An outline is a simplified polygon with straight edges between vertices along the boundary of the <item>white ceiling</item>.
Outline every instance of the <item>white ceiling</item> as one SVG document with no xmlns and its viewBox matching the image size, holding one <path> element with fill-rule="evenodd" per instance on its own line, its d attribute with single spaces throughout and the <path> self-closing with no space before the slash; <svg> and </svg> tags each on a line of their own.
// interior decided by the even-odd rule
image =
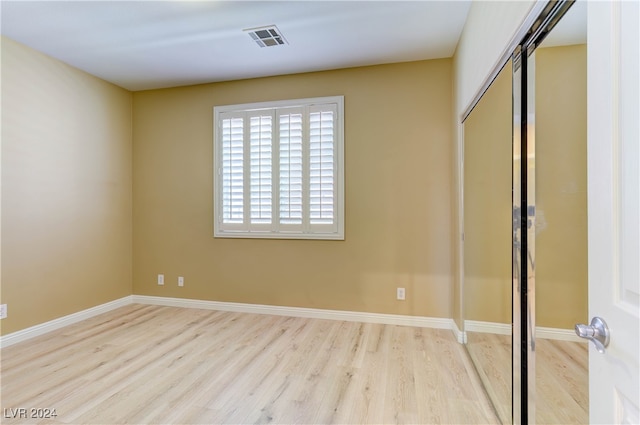
<svg viewBox="0 0 640 425">
<path fill-rule="evenodd" d="M 1 1 L 1 31 L 3 35 L 127 89 L 138 90 L 378 64 L 449 57 L 453 56 L 471 1 L 167 1 Z M 276 24 L 290 44 L 260 49 L 242 29 Z"/>
</svg>

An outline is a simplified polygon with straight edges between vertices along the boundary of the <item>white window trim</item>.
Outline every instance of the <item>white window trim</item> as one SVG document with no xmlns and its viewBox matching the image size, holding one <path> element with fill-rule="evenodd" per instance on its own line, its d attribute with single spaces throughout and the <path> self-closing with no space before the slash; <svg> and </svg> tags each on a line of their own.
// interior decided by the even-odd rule
<svg viewBox="0 0 640 425">
<path fill-rule="evenodd" d="M 214 211 L 214 238 L 221 238 L 293 239 L 327 240 L 344 240 L 344 96 L 331 96 L 327 97 L 312 98 L 219 106 L 214 107 L 213 155 L 214 165 L 213 187 Z M 242 113 L 263 110 L 300 107 L 311 108 L 317 105 L 326 105 L 334 103 L 336 110 L 334 155 L 336 178 L 334 189 L 334 193 L 336 228 L 330 231 L 322 230 L 322 225 L 316 225 L 315 232 L 304 225 L 301 230 L 287 231 L 280 229 L 277 223 L 277 214 L 273 214 L 274 223 L 271 229 L 260 228 L 248 229 L 244 226 L 236 226 L 222 225 L 222 182 L 221 178 L 222 160 L 222 136 L 221 115 L 234 112 Z M 276 190 L 273 197 L 273 204 L 277 205 L 278 194 Z M 279 184 L 274 176 L 274 187 Z M 273 152 L 271 158 L 275 158 L 277 154 Z M 278 168 L 277 161 L 275 163 L 274 170 Z M 278 209 L 274 206 L 274 213 Z M 308 161 L 308 157 L 302 160 Z"/>
</svg>

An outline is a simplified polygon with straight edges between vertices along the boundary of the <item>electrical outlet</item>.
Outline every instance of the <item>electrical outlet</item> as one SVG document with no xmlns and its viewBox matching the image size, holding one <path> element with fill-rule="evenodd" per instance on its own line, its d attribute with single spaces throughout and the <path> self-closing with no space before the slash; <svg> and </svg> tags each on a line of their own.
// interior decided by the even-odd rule
<svg viewBox="0 0 640 425">
<path fill-rule="evenodd" d="M 405 300 L 405 288 L 397 288 L 397 300 Z"/>
<path fill-rule="evenodd" d="M 0 305 L 0 319 L 4 319 L 7 318 L 7 304 L 4 304 Z"/>
<path fill-rule="evenodd" d="M 164 285 L 164 275 L 162 274 L 158 274 L 157 280 L 157 284 L 160 285 Z"/>
<path fill-rule="evenodd" d="M 184 285 L 184 277 L 180 276 L 179 278 L 178 276 L 178 285 L 179 287 L 183 287 Z"/>
</svg>

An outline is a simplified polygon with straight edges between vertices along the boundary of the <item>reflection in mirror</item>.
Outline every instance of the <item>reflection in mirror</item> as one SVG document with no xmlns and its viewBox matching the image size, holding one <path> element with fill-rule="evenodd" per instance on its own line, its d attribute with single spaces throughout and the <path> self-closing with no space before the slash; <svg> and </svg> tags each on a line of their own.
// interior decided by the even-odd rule
<svg viewBox="0 0 640 425">
<path fill-rule="evenodd" d="M 512 67 L 510 61 L 501 71 L 464 122 L 464 201 L 464 328 L 467 338 L 467 349 L 499 418 L 504 423 L 511 423 L 512 384 L 511 289 L 511 234 L 512 200 L 511 196 L 512 96 Z"/>
<path fill-rule="evenodd" d="M 535 288 L 536 316 L 536 420 L 540 423 L 559 423 L 566 424 L 589 423 L 588 408 L 588 343 L 576 337 L 573 328 L 576 323 L 588 323 L 587 250 L 587 220 L 586 117 L 587 113 L 586 72 L 586 2 L 576 2 L 535 51 L 536 224 L 536 284 Z"/>
</svg>

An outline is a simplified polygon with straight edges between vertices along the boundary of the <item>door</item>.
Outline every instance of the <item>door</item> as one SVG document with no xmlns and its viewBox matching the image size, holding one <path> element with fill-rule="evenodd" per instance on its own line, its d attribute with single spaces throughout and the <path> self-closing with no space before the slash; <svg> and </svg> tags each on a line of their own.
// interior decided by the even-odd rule
<svg viewBox="0 0 640 425">
<path fill-rule="evenodd" d="M 640 9 L 638 0 L 615 2 L 588 2 L 588 203 L 589 315 L 604 318 L 610 330 L 610 342 L 605 354 L 600 354 L 592 344 L 589 349 L 590 405 L 590 422 L 595 423 L 619 423 L 640 424 L 640 282 L 640 213 L 639 204 L 640 192 L 639 103 Z"/>
</svg>

